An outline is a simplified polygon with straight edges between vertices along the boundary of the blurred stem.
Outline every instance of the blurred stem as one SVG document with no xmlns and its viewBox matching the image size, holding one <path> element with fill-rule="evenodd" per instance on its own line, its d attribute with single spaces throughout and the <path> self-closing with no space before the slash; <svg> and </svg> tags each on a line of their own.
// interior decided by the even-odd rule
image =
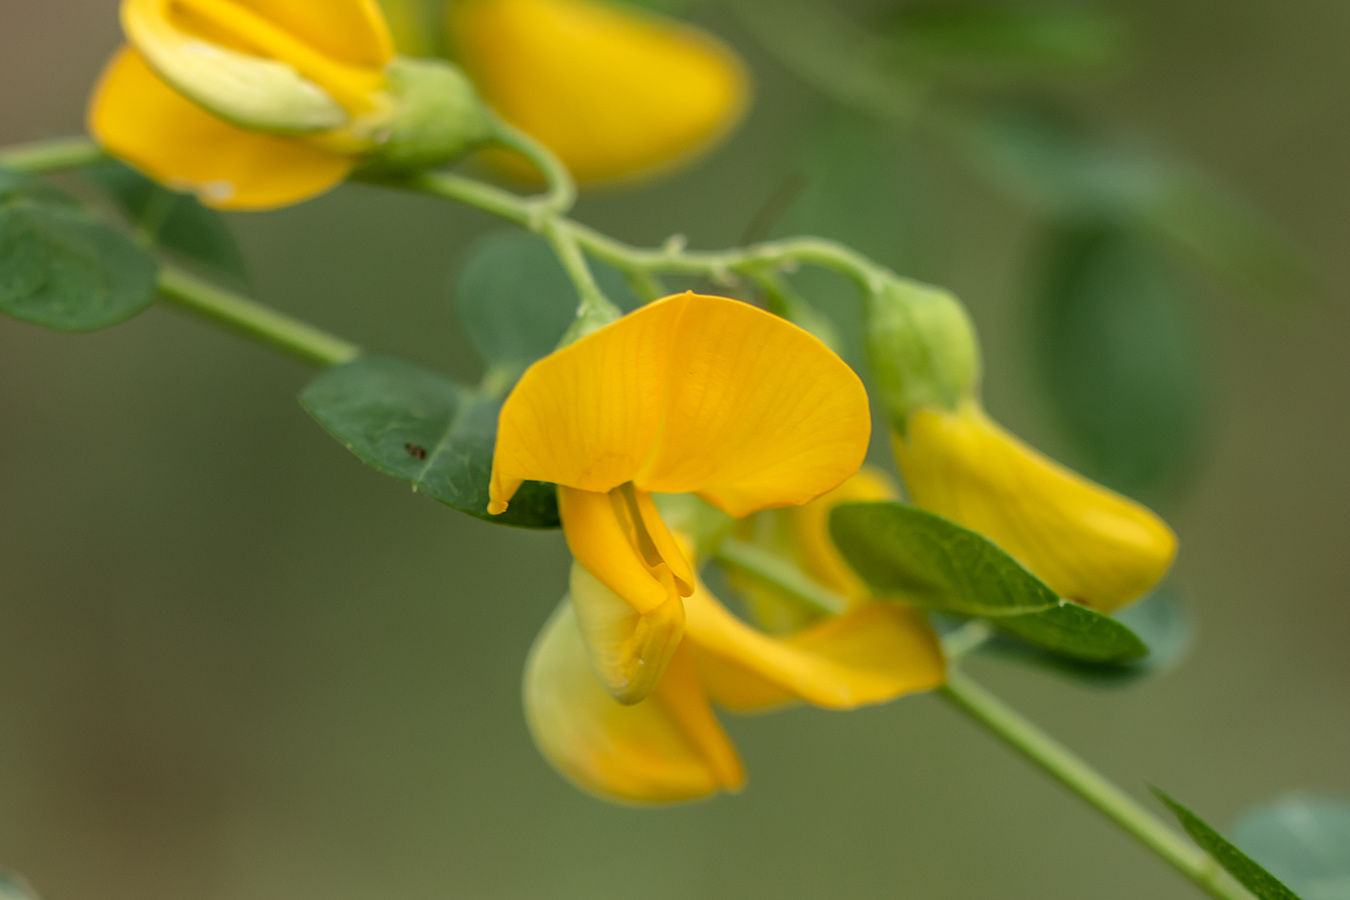
<svg viewBox="0 0 1350 900">
<path fill-rule="evenodd" d="M 0 167 L 29 174 L 39 174 L 66 169 L 83 167 L 100 161 L 105 157 L 104 150 L 86 137 L 56 139 L 14 146 L 0 150 Z"/>
<path fill-rule="evenodd" d="M 1249 895 L 1232 881 L 1213 858 L 1193 845 L 1081 759 L 953 666 L 948 673 L 947 681 L 940 694 L 976 722 L 1058 781 L 1216 900 L 1250 900 Z"/>
<path fill-rule="evenodd" d="M 713 557 L 725 566 L 738 570 L 770 587 L 775 588 L 819 614 L 840 615 L 848 610 L 847 598 L 817 583 L 790 562 L 753 544 L 730 537 L 723 537 Z"/>
<path fill-rule="evenodd" d="M 570 211 L 576 200 L 576 186 L 571 174 L 558 157 L 548 148 L 530 135 L 501 120 L 496 121 L 496 138 L 499 143 L 523 155 L 539 172 L 547 185 L 546 193 L 533 201 L 533 213 L 537 224 L 532 226 L 532 230 L 542 230 L 545 218 L 564 215 Z"/>
<path fill-rule="evenodd" d="M 353 344 L 249 299 L 212 285 L 181 270 L 166 266 L 161 269 L 158 284 L 161 295 L 167 301 L 225 326 L 243 335 L 282 350 L 308 363 L 329 366 L 347 362 L 360 355 L 361 350 Z"/>
</svg>

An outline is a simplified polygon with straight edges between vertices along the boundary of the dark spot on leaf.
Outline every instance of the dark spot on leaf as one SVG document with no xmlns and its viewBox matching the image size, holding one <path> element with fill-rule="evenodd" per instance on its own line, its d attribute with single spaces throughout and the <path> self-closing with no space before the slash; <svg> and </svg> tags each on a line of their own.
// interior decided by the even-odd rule
<svg viewBox="0 0 1350 900">
<path fill-rule="evenodd" d="M 415 443 L 406 443 L 405 448 L 410 456 L 420 461 L 427 459 L 427 450 L 422 446 Z"/>
</svg>

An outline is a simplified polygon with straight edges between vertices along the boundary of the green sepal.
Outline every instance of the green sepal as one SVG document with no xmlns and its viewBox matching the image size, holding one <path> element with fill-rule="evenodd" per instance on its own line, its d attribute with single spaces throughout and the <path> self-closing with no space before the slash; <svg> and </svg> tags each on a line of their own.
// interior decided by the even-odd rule
<svg viewBox="0 0 1350 900">
<path fill-rule="evenodd" d="M 1174 814 L 1184 829 L 1198 845 L 1208 853 L 1230 874 L 1260 900 L 1301 900 L 1298 896 L 1278 879 L 1240 850 L 1199 817 L 1161 790 L 1154 788 L 1153 792 Z"/>
<path fill-rule="evenodd" d="M 375 136 L 376 146 L 369 156 L 370 165 L 382 170 L 413 171 L 435 167 L 452 161 L 491 139 L 498 130 L 497 119 L 479 97 L 468 77 L 455 64 L 439 59 L 398 56 L 386 68 L 394 111 Z"/>
<path fill-rule="evenodd" d="M 417 491 L 462 512 L 493 523 L 530 528 L 556 528 L 560 525 L 554 486 L 527 481 L 514 496 L 506 513 L 493 517 L 487 513 L 495 437 L 501 399 L 479 393 L 441 375 L 400 360 L 380 357 L 364 357 L 322 372 L 301 392 L 300 403 L 329 433 L 363 461 L 382 472 L 412 484 Z"/>
</svg>

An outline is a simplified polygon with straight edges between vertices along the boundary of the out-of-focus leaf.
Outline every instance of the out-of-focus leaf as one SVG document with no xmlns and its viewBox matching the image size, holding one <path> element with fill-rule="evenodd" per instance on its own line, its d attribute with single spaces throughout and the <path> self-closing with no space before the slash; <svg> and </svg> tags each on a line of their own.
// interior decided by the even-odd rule
<svg viewBox="0 0 1350 900">
<path fill-rule="evenodd" d="M 39 896 L 35 889 L 24 879 L 16 874 L 0 871 L 0 900 L 39 900 Z"/>
<path fill-rule="evenodd" d="M 1052 236 L 1033 296 L 1035 348 L 1046 393 L 1061 424 L 1086 459 L 1085 470 L 1095 478 L 1127 494 L 1151 498 L 1177 486 L 1193 465 L 1202 435 L 1203 405 L 1199 341 L 1189 318 L 1186 301 L 1169 265 L 1152 246 L 1121 228 L 1106 225 L 1063 226 Z"/>
<path fill-rule="evenodd" d="M 115 203 L 143 240 L 188 262 L 198 264 L 210 273 L 240 284 L 247 282 L 246 267 L 240 250 L 222 216 L 199 203 L 193 195 L 169 190 L 119 162 L 107 161 L 81 170 L 83 174 L 100 187 Z"/>
<path fill-rule="evenodd" d="M 809 234 L 841 241 L 882 264 L 920 277 L 934 275 L 925 264 L 925 254 L 934 240 L 931 218 L 924 216 L 924 193 L 914 173 L 919 164 L 916 147 L 909 143 L 898 144 L 889 130 L 857 114 L 833 112 L 816 122 L 791 178 L 797 194 L 771 229 L 774 236 Z M 861 366 L 861 309 L 854 285 L 837 274 L 806 266 L 789 278 L 793 290 L 826 316 L 840 337 L 840 350 L 846 359 Z"/>
<path fill-rule="evenodd" d="M 1107 133 L 1060 108 L 1028 103 L 1002 103 L 973 107 L 952 132 L 973 166 L 998 186 L 1041 214 L 1055 220 L 1115 221 L 1145 230 L 1190 257 L 1245 295 L 1264 301 L 1299 298 L 1307 293 L 1310 282 L 1300 255 L 1276 228 L 1231 194 L 1181 161 L 1126 135 Z"/>
<path fill-rule="evenodd" d="M 1254 809 L 1242 815 L 1232 830 L 1234 842 L 1259 863 L 1308 900 L 1350 900 L 1350 802 L 1311 795 L 1291 795 Z"/>
<path fill-rule="evenodd" d="M 1127 49 L 1127 31 L 1119 17 L 1096 7 L 1066 6 L 1019 6 L 984 3 L 944 3 L 905 7 L 888 21 L 887 33 L 894 49 L 896 63 L 904 68 L 939 77 L 980 76 L 997 79 L 1002 86 L 1012 77 L 1080 73 L 1106 68 L 1121 62 Z"/>
<path fill-rule="evenodd" d="M 619 0 L 625 4 L 643 10 L 673 16 L 677 16 L 687 13 L 698 4 L 699 0 Z"/>
<path fill-rule="evenodd" d="M 1188 834 L 1230 874 L 1260 900 L 1301 900 L 1298 896 L 1283 883 L 1227 840 L 1208 824 L 1161 790 L 1155 788 L 1154 792 L 1162 802 L 1170 808 Z"/>
<path fill-rule="evenodd" d="M 518 232 L 504 232 L 486 237 L 471 252 L 456 281 L 454 291 L 458 309 L 471 341 L 487 363 L 510 381 L 519 375 L 530 363 L 552 352 L 575 317 L 577 294 L 551 247 L 539 237 Z M 607 296 L 623 309 L 630 310 L 638 304 L 619 272 L 597 263 L 593 269 L 597 281 Z"/>
<path fill-rule="evenodd" d="M 156 265 L 149 255 L 124 235 L 58 191 L 20 175 L 0 170 L 0 312 L 60 331 L 89 331 L 119 323 L 145 310 L 155 299 Z"/>
<path fill-rule="evenodd" d="M 1112 617 L 1127 627 L 1149 647 L 1149 654 L 1141 659 L 1125 662 L 1093 664 L 1048 653 L 1037 646 L 1010 635 L 1001 635 L 981 646 L 982 650 L 1049 669 L 1092 687 L 1124 687 L 1170 671 L 1186 656 L 1193 638 L 1193 622 L 1178 590 L 1165 584 L 1142 599 L 1115 612 Z"/>
<path fill-rule="evenodd" d="M 1126 625 L 1090 609 L 1064 601 L 999 547 L 977 533 L 924 510 L 894 502 L 842 503 L 831 512 L 831 535 L 847 561 L 874 591 L 934 611 L 982 618 L 1050 652 L 1094 662 L 1121 662 L 1143 657 L 1149 649 Z"/>
<path fill-rule="evenodd" d="M 399 54 L 415 57 L 445 56 L 445 38 L 446 0 L 378 0 Z"/>
<path fill-rule="evenodd" d="M 413 484 L 415 489 L 453 508 L 493 523 L 534 528 L 553 528 L 559 525 L 554 487 L 528 481 L 513 498 L 507 511 L 499 516 L 488 516 L 489 485 L 500 400 L 484 396 L 440 375 L 396 359 L 365 357 L 326 370 L 307 385 L 299 400 L 308 412 L 331 434 L 359 458 L 380 471 Z"/>
</svg>

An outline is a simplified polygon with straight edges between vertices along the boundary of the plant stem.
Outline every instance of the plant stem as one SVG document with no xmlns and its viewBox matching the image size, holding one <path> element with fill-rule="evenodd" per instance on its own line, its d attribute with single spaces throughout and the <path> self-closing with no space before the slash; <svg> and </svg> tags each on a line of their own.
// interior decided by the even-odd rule
<svg viewBox="0 0 1350 900">
<path fill-rule="evenodd" d="M 1215 860 L 1191 844 L 1100 773 L 956 668 L 952 668 L 940 693 L 956 707 L 1076 794 L 1216 900 L 1250 900 L 1249 896 L 1225 875 Z"/>
<path fill-rule="evenodd" d="M 176 268 L 166 266 L 161 269 L 158 283 L 160 292 L 165 300 L 226 326 L 239 333 L 284 351 L 306 362 L 323 366 L 337 365 L 356 358 L 361 352 L 357 346 L 305 323 L 259 304 L 254 301 L 212 285 Z"/>
<path fill-rule="evenodd" d="M 818 613 L 828 615 L 839 615 L 848 610 L 847 598 L 815 582 L 793 564 L 753 544 L 725 536 L 718 545 L 714 558 L 728 567 L 739 570 L 769 586 L 774 587 Z"/>
<path fill-rule="evenodd" d="M 81 167 L 102 160 L 106 156 L 99 146 L 86 137 L 56 139 L 13 146 L 0 151 L 0 167 L 29 174 L 38 174 L 65 169 Z"/>
</svg>

